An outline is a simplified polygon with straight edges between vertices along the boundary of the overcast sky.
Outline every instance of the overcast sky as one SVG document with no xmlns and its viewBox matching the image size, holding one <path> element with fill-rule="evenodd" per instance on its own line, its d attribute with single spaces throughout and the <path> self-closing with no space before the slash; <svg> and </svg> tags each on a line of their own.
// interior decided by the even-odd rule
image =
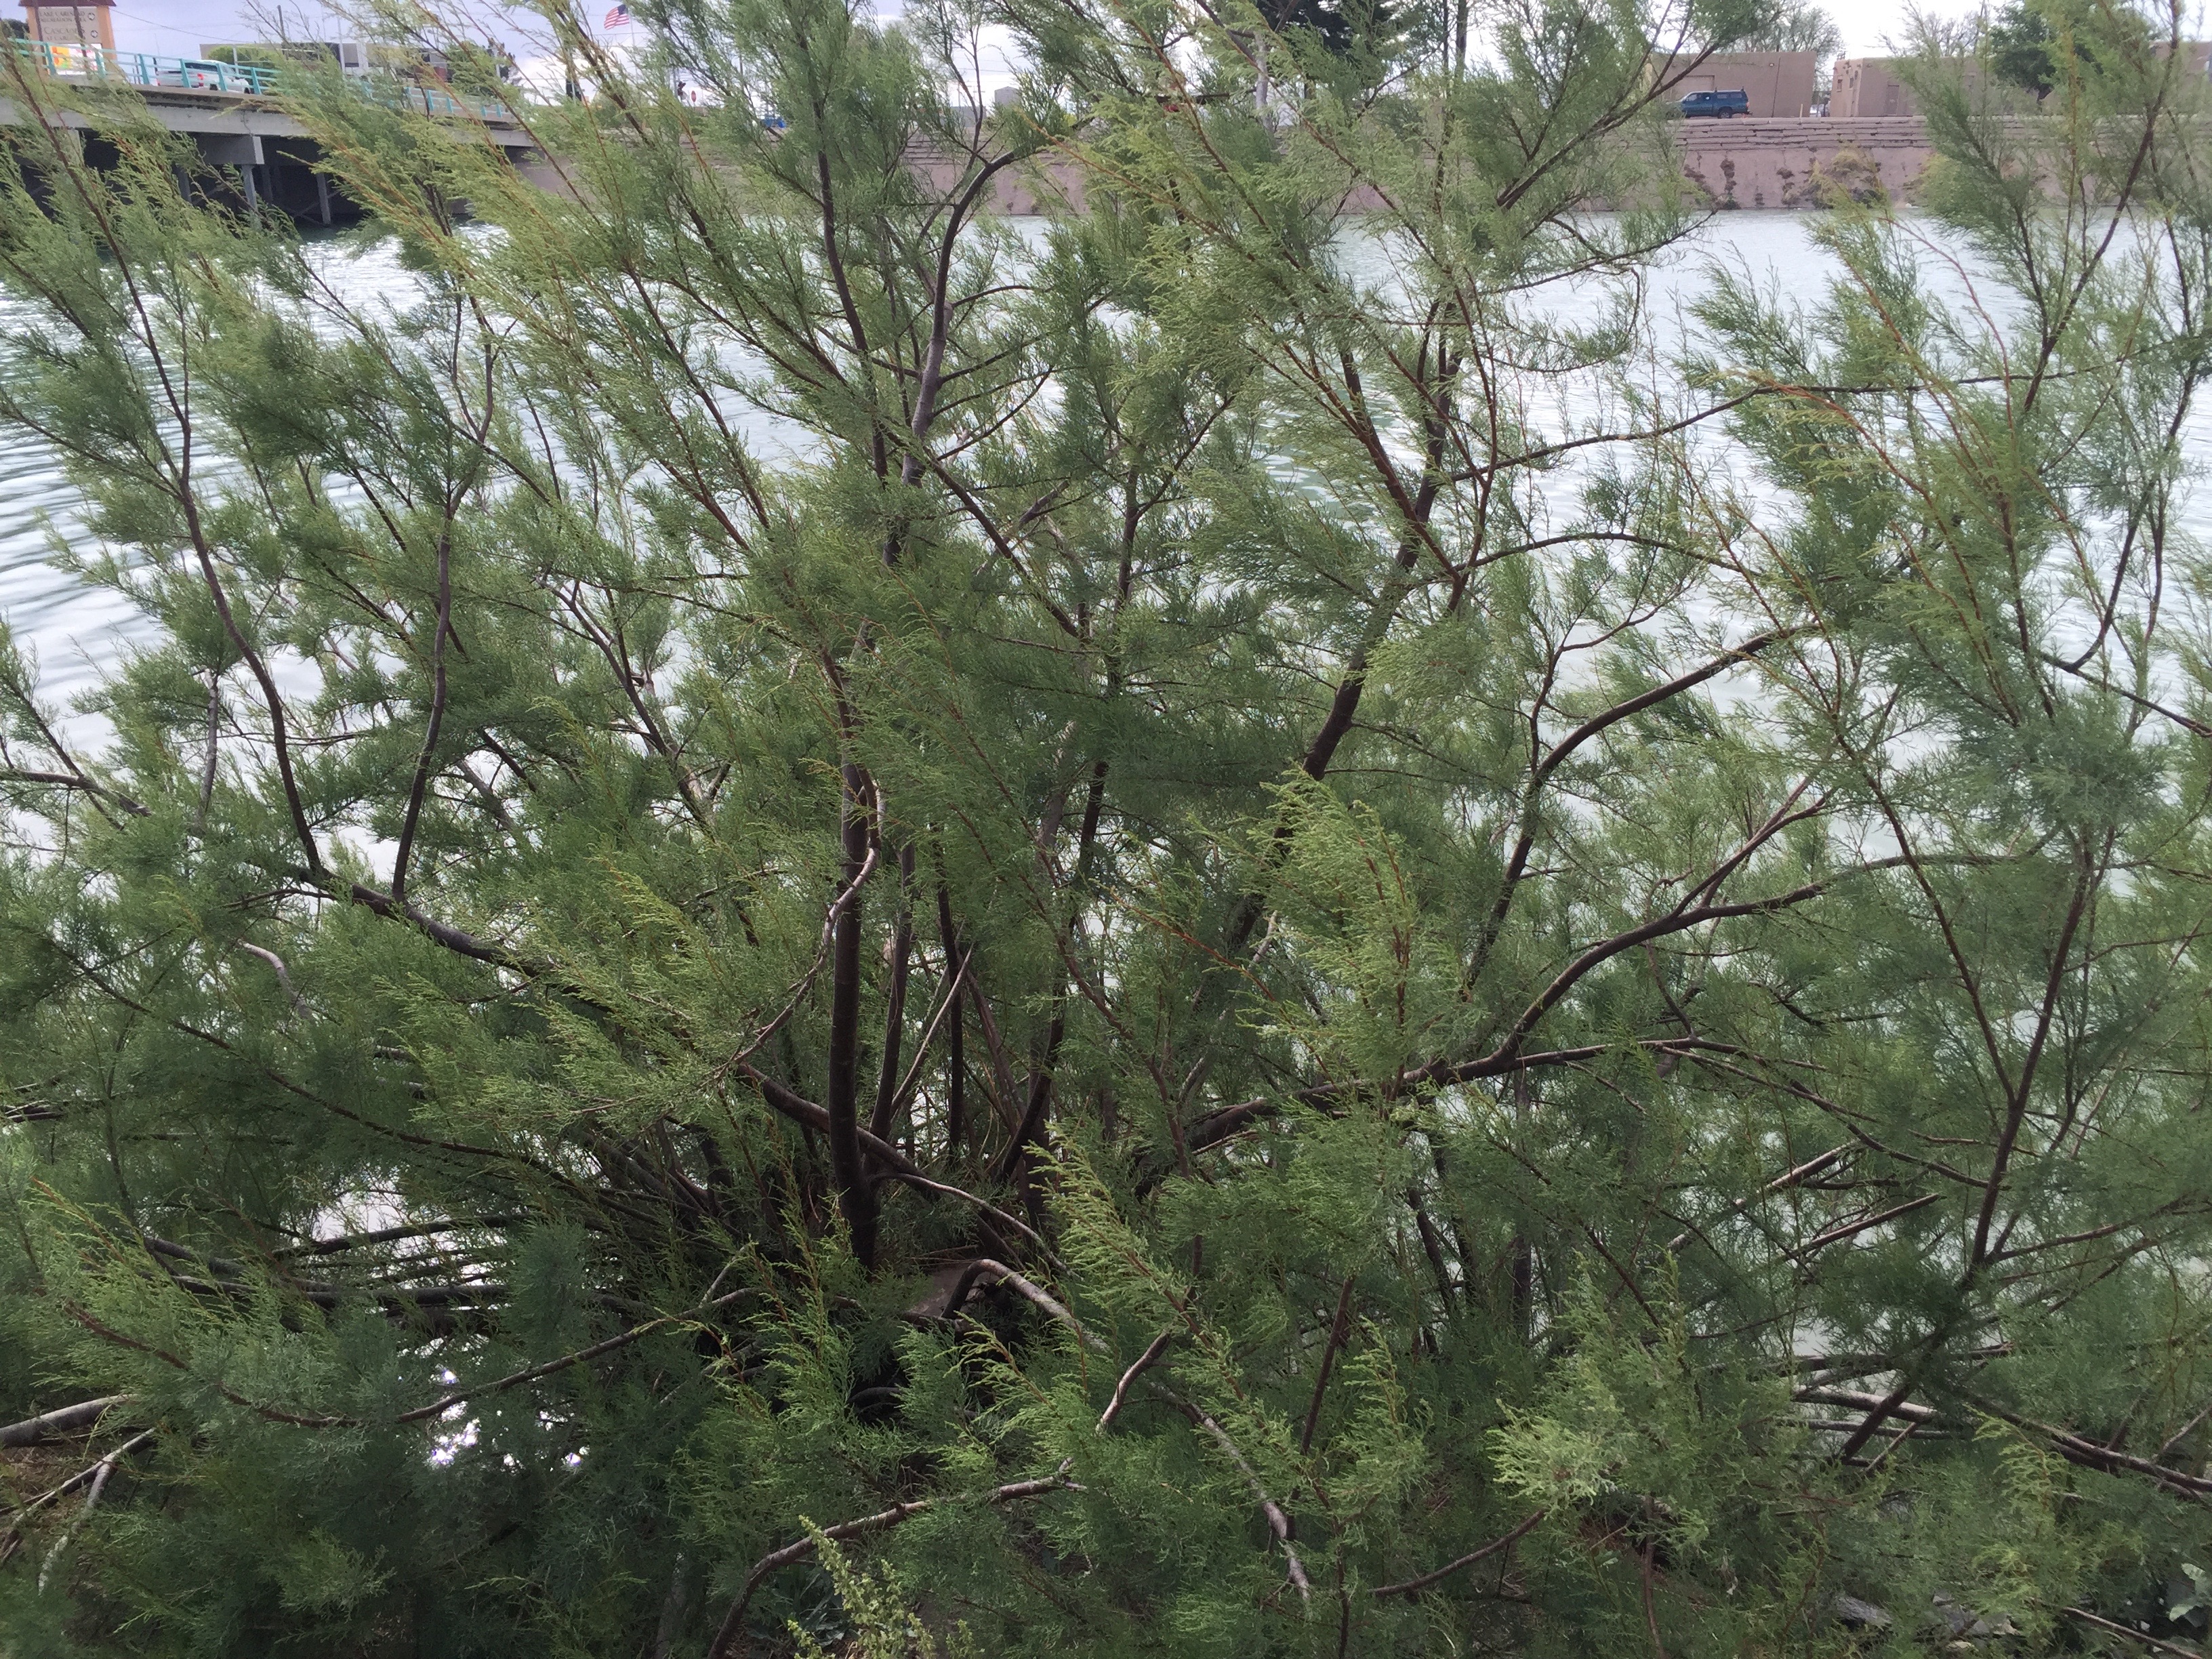
<svg viewBox="0 0 2212 1659">
<path fill-rule="evenodd" d="M 353 34 L 316 0 L 118 0 L 112 12 L 117 47 L 177 56 L 196 55 L 203 44 L 266 39 L 276 32 L 264 26 L 264 21 L 282 15 L 283 33 L 294 38 L 337 39 Z M 12 7 L 19 0 L 0 0 Z"/>
<path fill-rule="evenodd" d="M 195 55 L 203 43 L 263 38 L 264 32 L 254 23 L 255 0 L 118 0 L 113 15 L 118 47 L 173 55 Z M 1827 8 L 1836 18 L 1844 39 L 1846 55 L 1881 55 L 1884 40 L 1903 34 L 1909 0 L 1832 0 Z M 324 8 L 313 0 L 258 0 L 264 14 L 282 7 L 289 34 L 331 39 L 337 32 Z M 1967 0 L 1936 0 L 1925 9 L 1939 15 L 1953 15 L 1976 9 Z M 12 12 L 15 0 L 2 0 Z"/>
</svg>

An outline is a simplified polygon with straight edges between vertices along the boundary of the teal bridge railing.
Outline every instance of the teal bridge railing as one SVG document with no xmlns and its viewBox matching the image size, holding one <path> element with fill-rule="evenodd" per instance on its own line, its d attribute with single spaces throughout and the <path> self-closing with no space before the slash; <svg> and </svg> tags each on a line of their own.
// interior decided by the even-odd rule
<svg viewBox="0 0 2212 1659">
<path fill-rule="evenodd" d="M 282 93 L 288 77 L 285 70 L 264 65 L 232 64 L 213 59 L 186 58 L 31 40 L 15 40 L 9 44 L 33 75 L 64 81 L 122 84 L 146 90 L 172 90 L 264 98 Z M 418 109 L 429 115 L 463 116 L 507 123 L 514 118 L 501 102 L 456 98 L 441 88 L 410 83 L 381 75 L 349 77 L 364 97 L 389 106 Z"/>
</svg>

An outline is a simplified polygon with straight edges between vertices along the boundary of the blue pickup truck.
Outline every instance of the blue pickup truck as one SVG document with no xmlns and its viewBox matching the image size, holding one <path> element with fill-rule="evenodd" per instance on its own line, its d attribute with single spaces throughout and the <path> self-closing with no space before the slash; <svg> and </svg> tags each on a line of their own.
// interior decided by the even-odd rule
<svg viewBox="0 0 2212 1659">
<path fill-rule="evenodd" d="M 1679 108 L 1683 117 L 1731 118 L 1749 115 L 1748 96 L 1745 89 L 1695 91 L 1680 100 Z"/>
</svg>

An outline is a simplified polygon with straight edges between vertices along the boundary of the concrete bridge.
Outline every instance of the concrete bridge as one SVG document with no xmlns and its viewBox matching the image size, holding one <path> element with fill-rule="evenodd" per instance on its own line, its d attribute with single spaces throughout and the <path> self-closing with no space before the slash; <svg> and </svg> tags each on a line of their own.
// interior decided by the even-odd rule
<svg viewBox="0 0 2212 1659">
<path fill-rule="evenodd" d="M 78 111 L 59 107 L 38 96 L 46 87 L 110 87 L 136 94 L 147 115 L 171 132 L 190 138 L 210 165 L 234 173 L 240 197 L 250 209 L 266 202 L 297 219 L 327 225 L 354 215 L 314 167 L 321 151 L 302 125 L 270 104 L 278 73 L 264 68 L 29 40 L 14 42 L 15 65 L 0 60 L 0 125 L 28 125 L 41 121 L 90 132 L 99 124 Z M 440 88 L 391 82 L 362 86 L 364 94 L 475 127 L 520 163 L 532 149 L 513 111 L 498 103 L 458 99 Z"/>
</svg>

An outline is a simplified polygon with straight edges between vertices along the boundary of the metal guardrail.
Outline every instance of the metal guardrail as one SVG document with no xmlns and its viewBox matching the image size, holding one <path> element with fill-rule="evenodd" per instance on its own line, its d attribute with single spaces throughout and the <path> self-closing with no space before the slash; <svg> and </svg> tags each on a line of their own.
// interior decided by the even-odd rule
<svg viewBox="0 0 2212 1659">
<path fill-rule="evenodd" d="M 38 40 L 19 40 L 12 43 L 16 54 L 28 62 L 33 72 L 52 78 L 78 81 L 121 82 L 143 88 L 167 88 L 262 96 L 274 90 L 279 73 L 270 68 L 110 50 L 98 46 L 63 45 Z"/>
<path fill-rule="evenodd" d="M 16 40 L 8 43 L 35 75 L 64 81 L 119 83 L 146 90 L 180 90 L 254 98 L 282 93 L 287 72 L 272 67 L 112 50 L 94 46 L 70 46 L 35 40 Z M 498 101 L 458 99 L 444 90 L 384 77 L 354 76 L 348 78 L 369 100 L 392 107 L 418 109 L 430 115 L 466 116 L 503 122 L 514 120 L 511 110 Z"/>
</svg>

